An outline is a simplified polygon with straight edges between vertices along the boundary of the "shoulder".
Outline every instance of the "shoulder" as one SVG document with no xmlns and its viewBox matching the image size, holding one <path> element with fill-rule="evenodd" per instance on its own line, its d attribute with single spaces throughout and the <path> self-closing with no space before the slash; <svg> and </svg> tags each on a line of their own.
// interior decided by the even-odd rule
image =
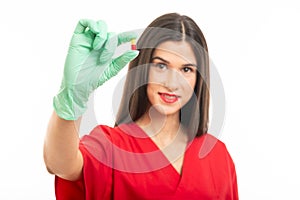
<svg viewBox="0 0 300 200">
<path fill-rule="evenodd" d="M 80 144 L 86 148 L 91 149 L 97 149 L 98 152 L 100 148 L 101 147 L 107 150 L 117 146 L 125 149 L 133 143 L 135 143 L 141 139 L 146 138 L 145 134 L 135 125 L 133 124 L 121 124 L 121 125 L 114 127 L 109 126 L 105 125 L 99 125 L 94 128 L 88 135 L 84 135 L 80 140 Z"/>
<path fill-rule="evenodd" d="M 113 129 L 114 128 L 104 125 L 97 125 L 88 135 L 84 135 L 80 140 L 79 148 L 84 158 L 84 162 L 88 164 L 88 161 L 96 161 L 107 162 L 111 162 L 112 149 L 111 144 L 112 144 L 111 139 L 111 133 Z"/>
<path fill-rule="evenodd" d="M 125 136 L 130 136 L 139 138 L 141 137 L 145 137 L 141 132 L 141 130 L 133 123 L 129 124 L 122 124 L 118 126 L 114 127 L 109 126 L 105 125 L 99 125 L 94 128 L 88 135 L 85 135 L 81 138 L 84 139 L 89 137 L 93 137 L 101 135 L 106 135 L 106 137 L 110 137 Z"/>
<path fill-rule="evenodd" d="M 111 133 L 113 130 L 113 128 L 105 125 L 98 125 L 88 134 L 83 136 L 80 140 L 80 144 L 87 146 L 96 145 L 100 143 L 103 145 L 104 144 L 111 140 Z"/>
<path fill-rule="evenodd" d="M 207 133 L 203 135 L 195 138 L 194 141 L 197 145 L 199 150 L 198 156 L 200 157 L 198 158 L 204 158 L 207 156 L 228 156 L 229 154 L 229 153 L 226 146 L 224 142 L 223 142 L 219 139 L 213 135 L 209 133 Z"/>
<path fill-rule="evenodd" d="M 235 173 L 235 165 L 233 160 L 224 142 L 223 143 L 220 139 L 208 133 L 201 136 L 195 138 L 192 143 L 191 148 L 194 160 L 200 163 L 210 163 L 209 166 L 214 166 L 216 170 L 220 170 L 222 167 L 224 171 L 228 170 L 232 172 L 233 173 Z"/>
</svg>

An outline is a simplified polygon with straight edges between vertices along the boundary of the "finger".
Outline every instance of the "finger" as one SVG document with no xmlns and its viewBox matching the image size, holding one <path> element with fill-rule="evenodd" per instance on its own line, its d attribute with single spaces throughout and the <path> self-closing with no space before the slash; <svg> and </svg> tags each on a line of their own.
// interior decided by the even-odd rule
<svg viewBox="0 0 300 200">
<path fill-rule="evenodd" d="M 136 39 L 137 37 L 137 33 L 130 31 L 132 32 L 125 32 L 118 34 L 118 45 L 128 42 L 129 42 L 133 39 Z"/>
<path fill-rule="evenodd" d="M 100 64 L 110 62 L 112 58 L 116 49 L 118 42 L 118 41 L 117 37 L 115 33 L 108 33 L 107 35 L 107 39 L 103 47 L 103 51 L 101 53 L 99 58 L 99 62 Z"/>
<path fill-rule="evenodd" d="M 111 70 L 114 75 L 117 73 L 125 66 L 131 61 L 138 56 L 139 52 L 140 51 L 134 50 L 130 50 L 126 52 L 120 56 L 116 58 L 112 61 L 112 70 Z"/>
<path fill-rule="evenodd" d="M 87 27 L 90 27 L 88 28 L 93 29 L 94 26 L 95 28 L 96 23 L 95 21 L 88 19 L 83 19 L 79 20 L 79 21 L 74 31 L 74 33 L 78 34 L 83 33 L 84 33 Z"/>
<path fill-rule="evenodd" d="M 99 30 L 98 34 L 97 32 L 93 43 L 93 47 L 95 50 L 99 50 L 104 44 L 107 39 L 107 26 L 105 22 L 101 20 L 100 20 L 96 22 L 96 29 Z"/>
<path fill-rule="evenodd" d="M 97 22 L 93 20 L 87 19 L 80 19 L 75 29 L 74 33 L 79 33 L 77 34 L 83 33 L 85 32 L 87 28 L 93 33 L 96 34 L 100 34 L 101 37 L 106 36 L 107 32 L 107 26 L 105 22 L 101 20 L 97 21 Z"/>
<path fill-rule="evenodd" d="M 103 72 L 97 84 L 99 86 L 117 74 L 121 69 L 125 67 L 127 63 L 128 63 L 136 57 L 139 53 L 139 51 L 133 51 L 131 50 L 124 53 L 124 54 L 112 60 L 112 62 Z"/>
</svg>

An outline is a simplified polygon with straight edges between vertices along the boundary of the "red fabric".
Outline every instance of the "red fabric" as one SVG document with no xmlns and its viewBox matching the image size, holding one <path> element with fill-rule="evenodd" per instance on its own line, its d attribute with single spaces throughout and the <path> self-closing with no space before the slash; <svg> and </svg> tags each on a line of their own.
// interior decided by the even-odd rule
<svg viewBox="0 0 300 200">
<path fill-rule="evenodd" d="M 113 128 L 106 126 L 97 126 L 90 134 L 83 137 L 80 143 L 80 149 L 84 158 L 83 176 L 77 181 L 69 181 L 56 177 L 55 184 L 56 196 L 58 200 L 104 200 L 108 199 L 125 200 L 159 200 L 206 199 L 234 200 L 238 198 L 237 182 L 234 164 L 224 144 L 210 134 L 206 134 L 193 140 L 184 153 L 184 161 L 181 174 L 179 174 L 164 155 L 155 144 L 135 123 Z"/>
</svg>

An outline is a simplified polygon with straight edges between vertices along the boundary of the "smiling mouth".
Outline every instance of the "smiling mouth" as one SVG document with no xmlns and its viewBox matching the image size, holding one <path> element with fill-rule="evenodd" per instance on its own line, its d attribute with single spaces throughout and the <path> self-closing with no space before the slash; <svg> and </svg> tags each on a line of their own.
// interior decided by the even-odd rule
<svg viewBox="0 0 300 200">
<path fill-rule="evenodd" d="M 179 96 L 175 95 L 176 94 L 162 93 L 158 93 L 163 101 L 166 103 L 176 103 L 174 102 L 178 101 Z"/>
</svg>

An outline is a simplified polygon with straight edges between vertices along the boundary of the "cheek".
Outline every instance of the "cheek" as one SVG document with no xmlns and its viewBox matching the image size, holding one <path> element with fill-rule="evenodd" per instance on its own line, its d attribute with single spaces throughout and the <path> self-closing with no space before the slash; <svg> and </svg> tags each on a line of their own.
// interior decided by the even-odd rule
<svg viewBox="0 0 300 200">
<path fill-rule="evenodd" d="M 156 72 L 153 68 L 150 67 L 148 78 L 148 83 L 151 83 L 162 84 L 163 80 L 167 79 L 166 78 L 164 75 L 164 73 L 160 73 Z"/>
<path fill-rule="evenodd" d="M 157 84 L 148 83 L 147 86 L 147 96 L 150 102 L 153 103 L 152 100 L 153 102 L 154 94 L 156 91 L 157 90 L 155 85 Z"/>
<path fill-rule="evenodd" d="M 148 98 L 149 96 L 152 92 L 151 93 L 152 89 L 152 84 L 148 83 L 147 86 L 147 92 Z"/>
<path fill-rule="evenodd" d="M 191 77 L 185 78 L 184 85 L 184 90 L 190 93 L 192 93 L 194 90 L 196 83 L 196 75 Z"/>
<path fill-rule="evenodd" d="M 189 87 L 193 90 L 194 90 L 196 83 L 196 75 L 195 77 L 188 81 L 189 85 Z"/>
<path fill-rule="evenodd" d="M 194 94 L 194 90 L 196 83 L 196 79 L 194 78 L 190 78 L 192 79 L 185 79 L 185 83 L 182 86 L 182 90 L 184 95 L 183 96 L 183 102 L 184 104 L 189 101 L 192 96 L 196 94 Z"/>
</svg>

